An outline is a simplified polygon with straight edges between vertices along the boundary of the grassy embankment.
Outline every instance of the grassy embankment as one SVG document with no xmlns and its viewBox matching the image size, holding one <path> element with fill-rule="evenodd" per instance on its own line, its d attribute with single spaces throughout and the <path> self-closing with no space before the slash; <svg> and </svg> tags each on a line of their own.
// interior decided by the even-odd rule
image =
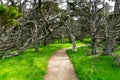
<svg viewBox="0 0 120 80">
<path fill-rule="evenodd" d="M 65 43 L 67 44 L 51 44 L 47 46 L 44 46 L 40 47 L 40 52 L 36 53 L 33 49 L 29 49 L 22 54 L 16 57 L 5 58 L 5 59 L 0 58 L 0 80 L 43 80 L 44 75 L 45 75 L 48 63 L 48 61 L 51 56 L 56 50 L 67 47 L 69 47 L 72 45 L 69 43 Z M 76 44 L 79 45 L 79 44 L 80 43 Z"/>
<path fill-rule="evenodd" d="M 120 80 L 120 69 L 116 64 L 114 59 L 110 56 L 92 56 L 88 55 L 90 54 L 90 47 L 88 47 L 84 45 L 84 46 L 79 47 L 77 52 L 73 52 L 73 51 L 69 49 L 68 51 L 67 49 L 67 54 L 69 55 L 70 59 L 72 62 L 74 66 L 76 73 L 77 77 L 78 75 L 79 80 Z M 89 40 L 88 42 L 84 41 L 83 44 L 89 43 Z"/>
</svg>

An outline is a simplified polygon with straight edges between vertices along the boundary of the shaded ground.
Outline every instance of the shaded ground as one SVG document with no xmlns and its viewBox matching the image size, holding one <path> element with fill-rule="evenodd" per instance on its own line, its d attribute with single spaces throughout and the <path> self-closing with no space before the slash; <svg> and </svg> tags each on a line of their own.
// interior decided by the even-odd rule
<svg viewBox="0 0 120 80">
<path fill-rule="evenodd" d="M 66 53 L 66 49 L 63 49 L 59 50 L 56 52 L 55 53 L 51 58 L 48 65 L 48 69 L 46 75 L 45 74 L 44 80 L 78 80 L 74 72 L 74 69 L 72 64 L 69 59 L 69 58 Z"/>
</svg>

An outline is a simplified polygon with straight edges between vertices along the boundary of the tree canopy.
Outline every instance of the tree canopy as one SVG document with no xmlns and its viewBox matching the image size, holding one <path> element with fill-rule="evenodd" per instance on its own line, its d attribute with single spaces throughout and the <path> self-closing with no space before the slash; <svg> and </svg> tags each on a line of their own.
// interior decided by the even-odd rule
<svg viewBox="0 0 120 80">
<path fill-rule="evenodd" d="M 18 24 L 18 23 L 17 19 L 21 17 L 22 15 L 22 14 L 18 12 L 17 8 L 10 6 L 6 6 L 2 4 L 0 4 L 0 28 L 3 29 L 7 29 L 14 25 Z"/>
</svg>

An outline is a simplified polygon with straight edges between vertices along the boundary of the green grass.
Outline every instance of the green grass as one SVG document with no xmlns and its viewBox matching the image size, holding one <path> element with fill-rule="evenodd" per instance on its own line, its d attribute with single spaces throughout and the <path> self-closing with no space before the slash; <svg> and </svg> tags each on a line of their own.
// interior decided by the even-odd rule
<svg viewBox="0 0 120 80">
<path fill-rule="evenodd" d="M 44 75 L 45 75 L 48 63 L 48 61 L 52 54 L 57 50 L 62 48 L 69 47 L 72 45 L 68 43 L 66 44 L 51 44 L 47 46 L 43 46 L 40 48 L 40 52 L 36 53 L 35 51 L 34 53 L 34 49 L 29 49 L 22 54 L 16 57 L 6 58 L 4 59 L 0 58 L 0 80 L 43 80 Z M 80 45 L 79 43 L 76 45 Z"/>
<path fill-rule="evenodd" d="M 77 77 L 78 75 L 79 80 L 120 80 L 120 69 L 116 64 L 114 60 L 111 56 L 88 56 L 90 53 L 90 48 L 86 46 L 82 46 L 80 47 L 79 47 L 77 52 L 73 52 L 73 51 L 69 49 L 68 51 L 67 49 L 67 54 L 69 55 L 71 62 L 72 62 L 76 72 Z M 93 65 L 95 66 L 92 66 Z"/>
<path fill-rule="evenodd" d="M 29 49 L 22 54 L 16 57 L 6 58 L 4 59 L 0 58 L 0 80 L 43 80 L 45 74 L 47 69 L 48 63 L 49 58 L 52 56 L 55 51 L 60 49 L 62 48 L 69 47 L 73 44 L 66 43 L 62 43 L 64 44 L 51 44 L 47 46 L 44 46 L 40 47 L 40 52 L 36 53 L 33 49 Z M 88 56 L 90 53 L 90 48 L 85 45 L 87 44 L 82 44 L 85 43 L 89 44 L 87 43 L 91 42 L 87 39 L 88 40 L 83 41 L 83 43 L 81 43 L 80 44 L 78 40 L 77 46 L 81 46 L 79 47 L 77 52 L 72 52 L 72 50 L 67 50 L 68 55 L 70 56 L 70 60 L 71 60 L 75 68 L 76 73 L 79 79 L 82 80 L 116 80 L 120 80 L 120 68 L 116 66 L 116 63 L 115 63 L 113 58 L 109 56 Z M 93 63 L 94 65 L 93 69 L 91 69 L 92 65 Z"/>
</svg>

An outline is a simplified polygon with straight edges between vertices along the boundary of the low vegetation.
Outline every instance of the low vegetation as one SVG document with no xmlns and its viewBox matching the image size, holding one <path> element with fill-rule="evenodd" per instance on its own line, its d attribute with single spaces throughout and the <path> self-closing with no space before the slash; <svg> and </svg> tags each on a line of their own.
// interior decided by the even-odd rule
<svg viewBox="0 0 120 80">
<path fill-rule="evenodd" d="M 79 47 L 77 52 L 73 52 L 71 49 L 67 50 L 67 54 L 69 55 L 70 59 L 72 62 L 74 66 L 76 73 L 76 74 L 80 80 L 120 80 L 120 76 L 119 72 L 120 74 L 120 69 L 117 65 L 114 58 L 110 56 L 93 55 L 89 55 L 90 53 L 91 48 L 88 47 L 84 45 L 85 46 L 81 46 Z"/>
<path fill-rule="evenodd" d="M 3 59 L 2 57 L 0 60 L 0 80 L 43 80 L 44 75 L 45 75 L 48 63 L 48 61 L 51 56 L 56 50 L 66 47 L 70 47 L 72 45 L 68 43 L 66 44 L 53 44 L 46 46 L 41 46 L 40 50 L 41 51 L 37 53 L 36 51 L 35 53 L 33 48 L 29 49 L 19 56 L 16 57 L 6 58 Z"/>
</svg>

